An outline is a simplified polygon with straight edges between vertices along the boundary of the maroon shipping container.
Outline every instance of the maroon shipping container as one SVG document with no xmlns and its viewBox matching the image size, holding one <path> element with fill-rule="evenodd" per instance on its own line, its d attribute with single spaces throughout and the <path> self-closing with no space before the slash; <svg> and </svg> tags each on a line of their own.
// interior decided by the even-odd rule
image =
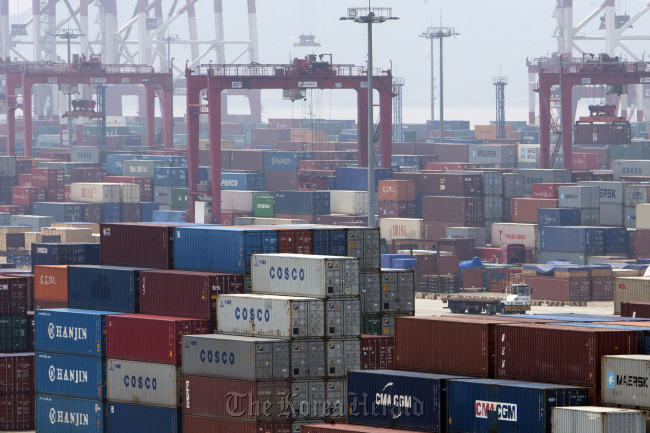
<svg viewBox="0 0 650 433">
<path fill-rule="evenodd" d="M 392 142 L 391 147 L 392 151 L 391 154 L 398 155 L 415 155 L 415 142 Z"/>
<path fill-rule="evenodd" d="M 34 430 L 35 426 L 35 394 L 20 393 L 16 394 L 0 395 L 0 430 L 5 431 L 11 431 Z"/>
<path fill-rule="evenodd" d="M 457 162 L 468 163 L 468 144 L 447 144 L 435 143 L 435 150 L 434 154 L 438 156 L 438 162 Z"/>
<path fill-rule="evenodd" d="M 532 186 L 532 198 L 551 199 L 559 199 L 559 190 L 560 186 L 564 186 L 571 185 L 566 183 L 533 183 Z"/>
<path fill-rule="evenodd" d="M 140 313 L 149 314 L 188 317 L 210 320 L 213 325 L 216 318 L 216 302 L 218 294 L 229 294 L 244 293 L 244 276 L 239 274 L 226 274 L 201 272 L 168 270 L 140 271 Z"/>
<path fill-rule="evenodd" d="M 32 203 L 46 201 L 47 199 L 47 188 L 43 187 L 26 187 L 14 186 L 12 189 L 13 199 L 12 204 L 17 205 L 21 205 L 26 206 L 29 208 L 31 207 Z"/>
<path fill-rule="evenodd" d="M 16 165 L 16 174 L 31 173 L 33 168 L 33 162 L 36 158 L 18 158 L 17 157 L 15 167 Z"/>
<path fill-rule="evenodd" d="M 543 208 L 558 208 L 558 200 L 554 199 L 524 198 L 513 198 L 509 200 L 510 204 L 510 221 L 518 223 L 531 223 L 536 224 L 538 220 L 538 209 Z"/>
<path fill-rule="evenodd" d="M 34 301 L 34 306 L 35 310 L 44 309 L 64 308 L 68 308 L 68 302 L 66 301 L 60 301 L 42 300 L 38 300 L 38 299 Z"/>
<path fill-rule="evenodd" d="M 376 370 L 380 369 L 385 370 L 389 370 L 394 369 L 395 359 L 395 342 L 394 337 L 390 336 L 372 335 L 361 335 L 361 370 Z"/>
<path fill-rule="evenodd" d="M 0 354 L 0 394 L 27 393 L 34 393 L 34 353 L 22 353 L 4 354 Z"/>
<path fill-rule="evenodd" d="M 636 258 L 646 258 L 650 257 L 650 230 L 644 229 L 636 229 L 633 234 L 633 244 L 632 248 L 633 252 L 633 256 Z"/>
<path fill-rule="evenodd" d="M 614 297 L 614 276 L 591 276 L 591 294 L 590 301 L 613 301 Z"/>
<path fill-rule="evenodd" d="M 65 184 L 65 173 L 64 169 L 46 168 L 33 168 L 31 173 L 32 175 L 32 186 L 39 186 L 50 187 L 59 186 L 63 187 Z"/>
<path fill-rule="evenodd" d="M 100 227 L 100 243 L 101 265 L 147 267 L 163 269 L 172 269 L 174 261 L 173 256 L 173 238 L 175 225 L 155 224 L 111 223 L 103 223 Z M 134 204 L 139 207 L 138 203 Z"/>
<path fill-rule="evenodd" d="M 25 278 L 2 276 L 4 277 L 0 277 L 0 314 L 4 315 L 13 314 L 23 314 L 30 310 L 33 296 L 28 291 L 27 282 Z"/>
<path fill-rule="evenodd" d="M 416 212 L 416 201 L 379 201 L 379 218 L 415 218 Z"/>
<path fill-rule="evenodd" d="M 228 153 L 230 158 L 228 162 L 228 168 L 234 170 L 246 170 L 261 173 L 263 169 L 263 150 L 230 150 Z M 224 166 L 222 170 L 226 167 Z"/>
<path fill-rule="evenodd" d="M 650 302 L 621 302 L 621 317 L 650 318 Z"/>
<path fill-rule="evenodd" d="M 186 433 L 292 433 L 291 423 L 260 423 L 219 418 L 188 415 L 183 415 L 183 432 Z"/>
<path fill-rule="evenodd" d="M 291 414 L 291 387 L 289 381 L 250 381 L 183 375 L 183 416 L 190 415 L 198 415 L 222 418 L 238 419 L 244 421 L 289 421 Z"/>
<path fill-rule="evenodd" d="M 562 278 L 550 276 L 539 276 L 521 275 L 522 282 L 530 285 L 532 289 L 531 299 L 551 301 L 590 301 L 590 281 L 589 277 L 578 277 Z"/>
<path fill-rule="evenodd" d="M 462 173 L 446 172 L 444 173 L 424 173 L 422 176 L 422 193 L 426 194 L 450 196 L 482 196 L 482 175 L 478 174 Z"/>
<path fill-rule="evenodd" d="M 29 206 L 23 205 L 0 205 L 0 212 L 4 213 L 8 213 L 12 215 L 23 215 L 27 214 L 29 210 Z"/>
<path fill-rule="evenodd" d="M 398 429 L 369 426 L 342 424 L 332 424 L 329 423 L 325 424 L 304 424 L 301 428 L 301 433 L 409 433 L 412 431 Z"/>
<path fill-rule="evenodd" d="M 312 254 L 313 250 L 313 231 L 308 229 L 277 229 L 277 227 L 267 227 L 277 231 L 278 241 L 278 253 L 301 254 Z"/>
<path fill-rule="evenodd" d="M 484 212 L 483 197 L 477 197 L 439 196 L 423 196 L 423 219 L 426 221 L 461 221 L 464 223 L 483 223 L 484 217 Z"/>
<path fill-rule="evenodd" d="M 512 379 L 600 387 L 602 378 L 601 371 L 601 358 L 606 355 L 637 354 L 637 332 L 594 328 L 586 328 L 545 324 L 500 324 L 497 328 L 497 364 L 496 377 L 502 379 Z"/>
<path fill-rule="evenodd" d="M 394 172 L 393 175 L 393 180 L 406 180 L 415 182 L 415 191 L 416 195 L 418 194 L 422 194 L 422 173 L 404 172 Z"/>
<path fill-rule="evenodd" d="M 97 183 L 103 181 L 103 171 L 101 167 L 82 167 L 80 168 L 71 168 L 70 173 L 70 179 L 71 183 L 82 182 L 86 182 Z M 145 179 L 150 179 L 148 178 L 142 178 Z"/>
<path fill-rule="evenodd" d="M 148 177 L 117 176 L 106 176 L 103 181 L 106 182 L 117 183 L 121 183 L 138 184 L 140 187 L 140 202 L 153 202 L 153 179 Z"/>
<path fill-rule="evenodd" d="M 140 314 L 130 314 L 126 315 L 111 315 L 106 318 L 106 357 L 110 358 L 168 364 L 181 366 L 181 352 L 182 336 L 192 334 L 205 334 L 209 332 L 209 321 L 196 319 L 165 316 L 159 316 Z"/>
<path fill-rule="evenodd" d="M 265 187 L 266 191 L 271 192 L 286 190 L 297 190 L 299 186 L 298 177 L 298 173 L 295 171 L 273 171 L 264 173 Z"/>
<path fill-rule="evenodd" d="M 451 253 L 456 256 L 457 256 L 460 261 L 471 260 L 475 256 L 474 239 L 450 238 L 439 238 L 437 247 L 438 251 L 447 252 Z"/>
<path fill-rule="evenodd" d="M 27 186 L 25 187 L 33 186 L 32 181 L 32 175 L 27 173 L 23 173 L 25 174 L 19 174 L 18 177 L 18 186 Z"/>
<path fill-rule="evenodd" d="M 141 218 L 141 212 L 139 203 L 121 203 L 121 222 L 140 222 Z"/>
<path fill-rule="evenodd" d="M 335 170 L 340 167 L 345 167 L 349 162 L 342 160 L 299 160 L 299 169 L 302 170 Z"/>
</svg>

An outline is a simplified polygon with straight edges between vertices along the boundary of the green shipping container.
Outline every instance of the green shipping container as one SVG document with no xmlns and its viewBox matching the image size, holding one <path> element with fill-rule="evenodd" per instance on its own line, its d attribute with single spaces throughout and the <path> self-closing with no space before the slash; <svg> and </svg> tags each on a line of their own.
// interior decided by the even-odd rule
<svg viewBox="0 0 650 433">
<path fill-rule="evenodd" d="M 382 320 L 381 316 L 377 315 L 362 315 L 362 329 L 361 334 L 377 335 L 382 335 Z"/>
<path fill-rule="evenodd" d="M 28 351 L 28 315 L 12 315 L 10 316 L 0 316 L 0 352 L 24 352 Z"/>
<path fill-rule="evenodd" d="M 171 205 L 173 210 L 185 210 L 189 209 L 189 188 L 172 188 L 172 203 Z"/>
<path fill-rule="evenodd" d="M 274 218 L 274 197 L 266 196 L 259 196 L 255 197 L 254 196 L 253 216 L 260 218 Z"/>
</svg>

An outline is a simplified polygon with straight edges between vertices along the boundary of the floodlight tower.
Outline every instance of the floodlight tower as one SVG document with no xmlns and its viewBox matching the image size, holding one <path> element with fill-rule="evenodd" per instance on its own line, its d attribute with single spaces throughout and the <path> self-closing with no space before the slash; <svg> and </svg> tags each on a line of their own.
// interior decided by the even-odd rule
<svg viewBox="0 0 650 433">
<path fill-rule="evenodd" d="M 503 76 L 493 77 L 493 83 L 496 89 L 496 113 L 497 139 L 505 139 L 505 87 L 508 83 L 507 77 Z"/>
</svg>

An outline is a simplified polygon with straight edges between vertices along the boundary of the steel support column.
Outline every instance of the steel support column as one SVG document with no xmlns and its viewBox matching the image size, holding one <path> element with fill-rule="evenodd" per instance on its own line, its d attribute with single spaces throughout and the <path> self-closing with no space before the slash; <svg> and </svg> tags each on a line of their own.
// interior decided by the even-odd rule
<svg viewBox="0 0 650 433">
<path fill-rule="evenodd" d="M 367 150 L 368 140 L 368 123 L 367 88 L 357 89 L 357 119 L 358 141 L 358 167 L 368 167 L 368 154 Z"/>
<path fill-rule="evenodd" d="M 188 165 L 189 208 L 188 216 L 189 222 L 194 222 L 195 211 L 194 206 L 198 192 L 199 143 L 200 115 L 200 92 L 205 86 L 205 77 L 199 76 L 193 76 L 191 69 L 186 69 L 185 75 L 186 79 L 187 126 L 187 137 L 188 143 L 187 147 Z"/>
<path fill-rule="evenodd" d="M 222 89 L 216 86 L 211 77 L 213 72 L 210 70 L 208 74 L 208 82 L 207 84 L 208 98 L 209 137 L 210 141 L 210 164 L 211 186 L 212 208 L 212 222 L 219 224 L 222 220 L 221 215 L 221 112 L 221 99 Z"/>
<path fill-rule="evenodd" d="M 154 124 L 155 120 L 155 103 L 156 89 L 154 85 L 145 85 L 146 96 L 145 97 L 146 109 L 145 113 L 146 123 L 146 139 L 147 143 L 146 146 L 154 146 L 155 142 L 155 128 Z"/>
<path fill-rule="evenodd" d="M 381 165 L 382 168 L 391 168 L 392 140 L 392 98 L 393 96 L 392 91 L 380 90 L 379 93 L 380 119 Z"/>
</svg>

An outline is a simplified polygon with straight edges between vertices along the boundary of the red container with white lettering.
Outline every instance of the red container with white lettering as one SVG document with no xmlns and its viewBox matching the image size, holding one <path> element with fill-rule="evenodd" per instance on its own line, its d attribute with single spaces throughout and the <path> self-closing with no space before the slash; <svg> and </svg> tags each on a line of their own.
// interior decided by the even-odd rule
<svg viewBox="0 0 650 433">
<path fill-rule="evenodd" d="M 369 335 L 361 335 L 361 369 L 366 370 L 390 370 L 394 369 L 395 357 L 395 339 L 391 336 Z"/>
<path fill-rule="evenodd" d="M 416 196 L 416 192 L 415 190 L 416 186 L 414 181 L 400 180 L 380 180 L 378 184 L 378 199 L 381 201 L 394 201 L 398 202 L 415 200 Z"/>
<path fill-rule="evenodd" d="M 573 184 L 561 183 L 533 183 L 532 186 L 532 198 L 549 199 L 559 199 L 559 186 L 565 186 L 571 185 Z"/>
<path fill-rule="evenodd" d="M 68 265 L 39 265 L 34 267 L 34 297 L 35 301 L 51 301 L 68 302 Z"/>
</svg>

